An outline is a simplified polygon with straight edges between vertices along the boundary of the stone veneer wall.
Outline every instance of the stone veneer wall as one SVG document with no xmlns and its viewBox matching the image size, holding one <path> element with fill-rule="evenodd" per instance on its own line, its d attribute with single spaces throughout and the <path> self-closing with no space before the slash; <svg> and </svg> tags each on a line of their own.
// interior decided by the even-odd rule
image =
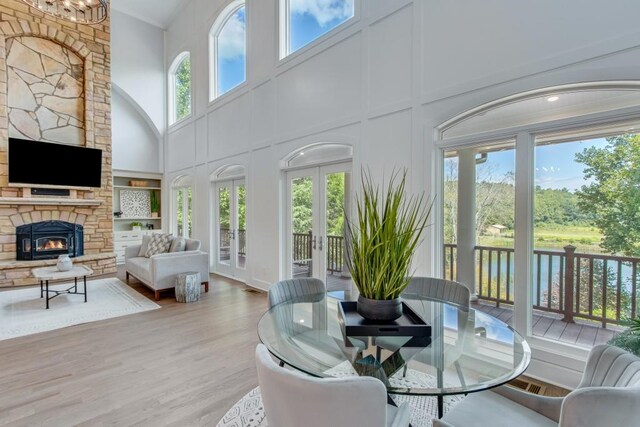
<svg viewBox="0 0 640 427">
<path fill-rule="evenodd" d="M 8 97 L 9 137 L 62 143 L 74 145 L 85 145 L 84 116 L 84 61 L 72 51 L 52 41 L 38 37 L 8 37 L 6 44 L 8 80 Z"/>
<path fill-rule="evenodd" d="M 85 232 L 85 256 L 76 261 L 89 266 L 99 274 L 115 272 L 115 257 L 113 253 L 111 124 L 110 69 L 110 24 L 108 20 L 96 25 L 82 25 L 51 17 L 18 0 L 0 0 L 0 198 L 13 197 L 22 197 L 22 189 L 8 186 L 8 160 L 9 112 L 8 99 L 9 67 L 17 68 L 15 57 L 7 64 L 7 47 L 15 46 L 16 42 L 23 44 L 25 39 L 34 37 L 53 42 L 79 58 L 84 64 L 82 80 L 84 100 L 83 124 L 73 122 L 84 131 L 84 146 L 103 149 L 103 166 L 102 187 L 96 190 L 77 190 L 77 199 L 96 199 L 103 203 L 99 206 L 91 206 L 80 203 L 76 206 L 42 205 L 0 205 L 0 287 L 35 284 L 29 273 L 32 267 L 55 264 L 51 261 L 15 262 L 15 227 L 27 223 L 51 219 L 60 219 L 82 224 Z M 78 71 L 77 67 L 69 72 L 70 77 Z M 40 132 L 46 131 L 41 125 Z"/>
</svg>

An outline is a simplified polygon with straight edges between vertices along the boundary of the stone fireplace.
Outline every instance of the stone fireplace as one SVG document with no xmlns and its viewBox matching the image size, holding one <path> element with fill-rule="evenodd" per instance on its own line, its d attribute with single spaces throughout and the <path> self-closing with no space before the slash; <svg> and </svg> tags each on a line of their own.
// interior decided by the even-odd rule
<svg viewBox="0 0 640 427">
<path fill-rule="evenodd" d="M 16 256 L 16 260 L 29 260 L 54 259 L 61 255 L 65 254 L 75 258 L 84 254 L 83 237 L 83 226 L 63 221 L 43 221 L 38 223 L 27 224 L 17 227 Z"/>
<path fill-rule="evenodd" d="M 31 268 L 55 264 L 54 255 L 74 251 L 74 263 L 88 265 L 97 275 L 115 272 L 115 255 L 113 251 L 111 123 L 110 30 L 109 19 L 97 25 L 83 25 L 48 16 L 20 1 L 0 0 L 0 288 L 36 284 L 31 275 Z M 100 188 L 68 188 L 68 195 L 41 195 L 31 192 L 32 188 L 8 183 L 8 140 L 9 136 L 17 138 L 102 149 L 102 175 Z M 53 224 L 58 224 L 60 229 L 48 237 L 39 234 Z M 29 235 L 30 246 L 25 242 Z"/>
</svg>

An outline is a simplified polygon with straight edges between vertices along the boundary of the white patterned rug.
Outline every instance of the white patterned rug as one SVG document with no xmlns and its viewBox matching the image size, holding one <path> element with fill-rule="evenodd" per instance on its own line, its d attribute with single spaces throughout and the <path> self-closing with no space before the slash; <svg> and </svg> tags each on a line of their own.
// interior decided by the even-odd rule
<svg viewBox="0 0 640 427">
<path fill-rule="evenodd" d="M 268 427 L 259 387 L 256 387 L 238 401 L 225 415 L 216 427 Z M 432 421 L 437 415 L 437 402 L 436 397 L 396 395 L 390 395 L 398 405 L 406 402 L 411 408 L 411 416 L 410 420 L 412 427 L 432 427 Z M 394 386 L 435 387 L 436 379 L 432 376 L 409 368 L 406 378 L 396 375 L 391 380 Z M 326 372 L 335 377 L 343 377 L 356 375 L 348 361 Z M 445 413 L 462 400 L 464 396 L 445 396 L 444 401 L 444 409 Z"/>
<path fill-rule="evenodd" d="M 70 326 L 122 316 L 157 309 L 161 307 L 115 278 L 92 280 L 87 281 L 88 295 L 88 302 L 84 304 L 84 297 L 80 295 L 62 295 L 50 300 L 50 310 L 45 310 L 45 299 L 40 297 L 40 287 L 34 287 L 0 292 L 0 340 L 8 339 L 62 328 Z M 50 285 L 50 289 L 62 290 L 68 288 L 72 284 Z M 79 290 L 83 289 L 83 285 L 79 282 Z"/>
</svg>

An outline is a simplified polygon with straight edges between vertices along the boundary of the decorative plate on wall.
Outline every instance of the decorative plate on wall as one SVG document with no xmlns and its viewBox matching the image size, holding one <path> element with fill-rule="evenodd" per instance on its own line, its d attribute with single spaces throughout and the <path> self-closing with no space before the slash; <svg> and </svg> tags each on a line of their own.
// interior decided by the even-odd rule
<svg viewBox="0 0 640 427">
<path fill-rule="evenodd" d="M 120 190 L 120 209 L 122 212 L 122 218 L 151 218 L 151 213 L 150 195 L 149 191 L 143 190 Z"/>
</svg>

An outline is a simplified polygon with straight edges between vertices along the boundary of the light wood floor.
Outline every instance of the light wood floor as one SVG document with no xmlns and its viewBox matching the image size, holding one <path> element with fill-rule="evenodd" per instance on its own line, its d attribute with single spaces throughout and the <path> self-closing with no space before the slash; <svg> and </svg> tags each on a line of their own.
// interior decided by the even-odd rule
<svg viewBox="0 0 640 427">
<path fill-rule="evenodd" d="M 257 342 L 256 325 L 267 304 L 265 296 L 244 291 L 246 286 L 212 275 L 209 292 L 197 303 L 177 304 L 170 291 L 159 303 L 163 309 L 58 330 L 0 342 L 0 425 L 33 426 L 109 425 L 188 426 L 214 426 L 234 402 L 257 385 L 254 352 Z M 151 299 L 154 295 L 141 285 L 131 285 Z"/>
</svg>

